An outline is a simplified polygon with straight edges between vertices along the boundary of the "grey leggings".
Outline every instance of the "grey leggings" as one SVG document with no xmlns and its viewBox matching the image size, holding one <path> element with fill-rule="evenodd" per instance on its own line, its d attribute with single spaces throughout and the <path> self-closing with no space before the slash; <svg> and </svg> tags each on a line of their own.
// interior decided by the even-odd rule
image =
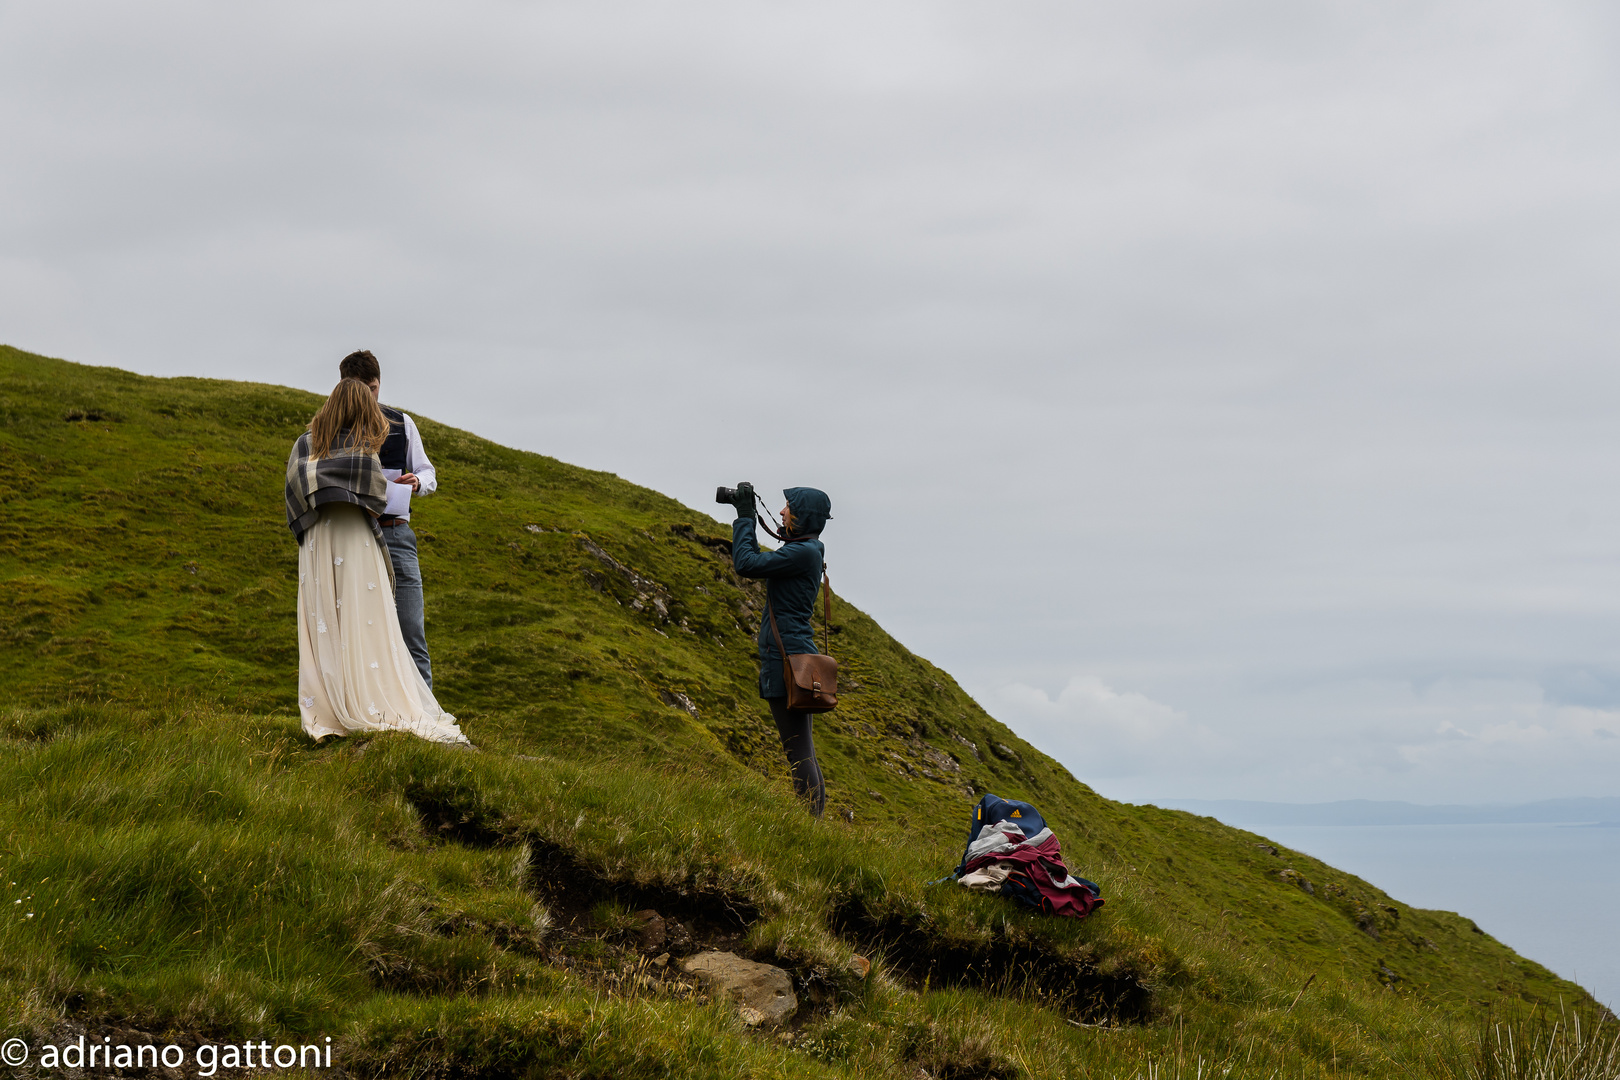
<svg viewBox="0 0 1620 1080">
<path fill-rule="evenodd" d="M 812 714 L 801 710 L 787 710 L 785 698 L 767 698 L 792 774 L 794 790 L 801 797 L 809 800 L 812 816 L 819 817 L 823 814 L 826 798 L 824 781 L 816 757 L 812 731 Z"/>
</svg>

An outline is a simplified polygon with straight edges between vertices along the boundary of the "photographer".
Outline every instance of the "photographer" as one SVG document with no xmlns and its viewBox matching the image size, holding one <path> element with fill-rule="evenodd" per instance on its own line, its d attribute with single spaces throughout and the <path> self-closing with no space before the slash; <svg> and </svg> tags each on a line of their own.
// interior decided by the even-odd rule
<svg viewBox="0 0 1620 1080">
<path fill-rule="evenodd" d="M 773 611 L 782 642 L 788 653 L 817 653 L 812 626 L 812 616 L 823 573 L 824 547 L 818 536 L 831 515 L 828 495 L 814 488 L 795 487 L 784 490 L 787 503 L 781 512 L 784 543 L 777 551 L 761 552 L 756 538 L 755 493 L 751 484 L 743 483 L 731 494 L 735 513 L 732 553 L 734 569 L 742 576 L 765 579 L 768 607 L 757 635 L 760 696 L 768 702 L 792 772 L 794 791 L 808 801 L 812 815 L 820 818 L 825 806 L 825 788 L 814 748 L 811 712 L 787 709 L 787 692 L 783 671 L 784 660 L 770 624 Z"/>
</svg>

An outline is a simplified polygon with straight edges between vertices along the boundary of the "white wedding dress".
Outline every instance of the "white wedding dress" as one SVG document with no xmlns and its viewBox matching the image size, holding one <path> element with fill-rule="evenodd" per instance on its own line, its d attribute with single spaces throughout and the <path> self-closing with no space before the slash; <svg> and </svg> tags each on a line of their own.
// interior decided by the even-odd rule
<svg viewBox="0 0 1620 1080">
<path fill-rule="evenodd" d="M 452 715 L 444 712 L 421 676 L 403 642 L 391 588 L 387 554 L 377 540 L 364 510 L 351 504 L 331 504 L 323 508 L 318 522 L 303 536 L 299 552 L 298 622 L 299 644 L 299 701 L 303 730 L 314 738 L 365 731 L 404 730 L 435 742 L 468 743 Z"/>
</svg>

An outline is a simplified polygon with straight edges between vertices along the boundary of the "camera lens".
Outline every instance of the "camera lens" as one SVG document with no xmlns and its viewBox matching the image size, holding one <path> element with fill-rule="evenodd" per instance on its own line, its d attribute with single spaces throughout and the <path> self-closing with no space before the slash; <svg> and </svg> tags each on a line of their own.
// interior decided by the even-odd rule
<svg viewBox="0 0 1620 1080">
<path fill-rule="evenodd" d="M 716 504 L 729 504 L 733 502 L 736 493 L 734 489 L 727 487 L 719 486 L 716 492 Z"/>
</svg>

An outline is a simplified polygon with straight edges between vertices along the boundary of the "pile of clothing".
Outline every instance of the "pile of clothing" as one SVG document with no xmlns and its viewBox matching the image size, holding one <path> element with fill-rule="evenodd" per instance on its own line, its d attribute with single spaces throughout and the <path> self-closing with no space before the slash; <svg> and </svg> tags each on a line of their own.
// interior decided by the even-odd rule
<svg viewBox="0 0 1620 1080">
<path fill-rule="evenodd" d="M 954 876 L 959 884 L 969 888 L 1009 896 L 1046 914 L 1083 918 L 1104 903 L 1097 883 L 1071 875 L 1062 860 L 1060 842 L 1036 809 L 1030 804 L 986 794 L 977 806 L 967 846 Z"/>
</svg>

